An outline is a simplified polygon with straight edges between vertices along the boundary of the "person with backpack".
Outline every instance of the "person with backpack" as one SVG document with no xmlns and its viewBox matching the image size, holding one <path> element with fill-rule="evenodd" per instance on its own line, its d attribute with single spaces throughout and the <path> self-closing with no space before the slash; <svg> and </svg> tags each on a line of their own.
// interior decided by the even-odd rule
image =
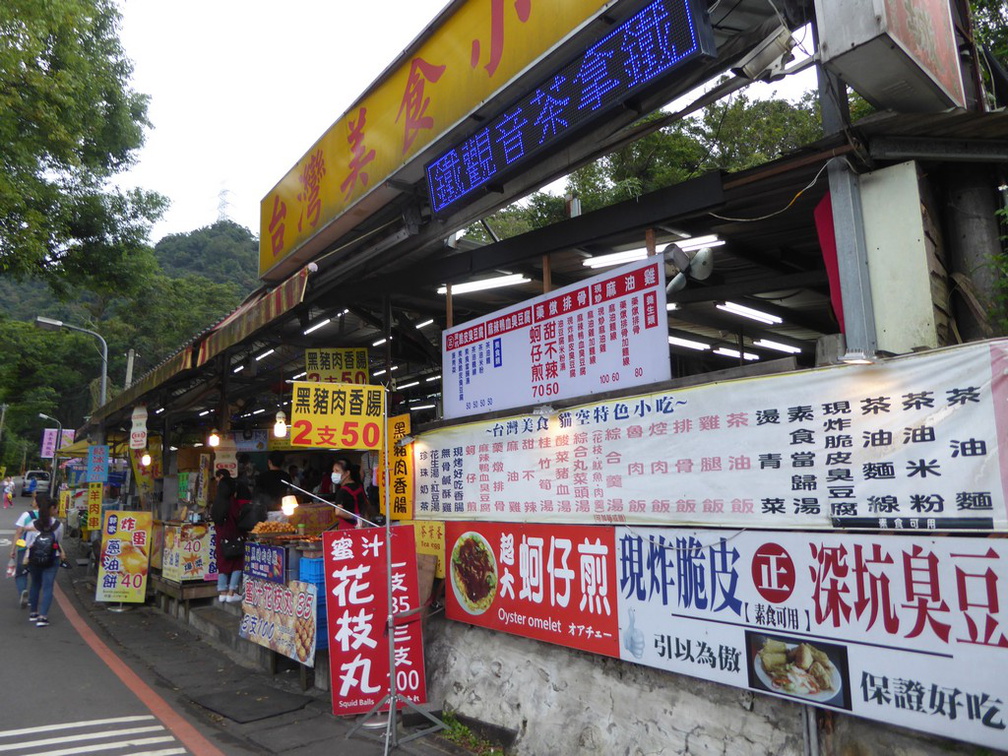
<svg viewBox="0 0 1008 756">
<path fill-rule="evenodd" d="M 337 529 L 348 529 L 366 525 L 349 513 L 362 517 L 367 517 L 369 513 L 369 503 L 360 478 L 359 468 L 344 457 L 334 461 L 331 482 L 336 487 L 335 494 L 335 503 L 345 511 L 336 510 L 340 520 Z"/>
<path fill-rule="evenodd" d="M 15 568 L 14 576 L 16 588 L 19 598 L 20 608 L 25 609 L 28 605 L 28 572 L 25 564 L 26 538 L 27 532 L 34 529 L 34 523 L 38 516 L 37 507 L 37 501 L 33 500 L 33 509 L 27 510 L 18 517 L 15 526 L 15 535 L 12 543 L 10 556 Z"/>
<path fill-rule="evenodd" d="M 215 526 L 218 600 L 222 602 L 236 603 L 243 599 L 239 589 L 244 563 L 245 533 L 239 529 L 238 522 L 251 496 L 247 485 L 240 479 L 234 480 L 228 470 L 221 468 L 214 473 L 217 483 L 215 498 L 210 513 Z"/>
<path fill-rule="evenodd" d="M 37 628 L 49 625 L 48 612 L 52 602 L 54 585 L 62 557 L 61 543 L 64 531 L 63 526 L 52 514 L 53 505 L 48 493 L 40 492 L 35 495 L 38 511 L 38 515 L 34 523 L 34 529 L 27 531 L 25 557 L 25 561 L 31 580 L 28 601 L 30 612 L 29 621 L 35 623 Z"/>
</svg>

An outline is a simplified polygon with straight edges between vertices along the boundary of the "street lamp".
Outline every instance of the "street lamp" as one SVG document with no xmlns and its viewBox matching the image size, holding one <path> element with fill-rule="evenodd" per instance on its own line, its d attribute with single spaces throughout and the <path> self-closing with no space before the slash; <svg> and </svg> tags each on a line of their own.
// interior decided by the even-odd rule
<svg viewBox="0 0 1008 756">
<path fill-rule="evenodd" d="M 63 328 L 88 334 L 97 338 L 101 344 L 102 368 L 100 387 L 99 407 L 104 406 L 106 402 L 108 362 L 108 348 L 105 339 L 98 333 L 94 331 L 65 323 L 65 322 L 40 316 L 36 316 L 34 323 L 36 327 L 46 330 L 58 330 Z"/>
<path fill-rule="evenodd" d="M 57 469 L 57 457 L 59 449 L 62 445 L 62 425 L 59 420 L 41 412 L 37 415 L 42 419 L 48 420 L 57 423 L 57 438 L 53 454 L 52 473 L 51 471 L 49 490 L 50 500 L 54 495 L 54 491 Z"/>
</svg>

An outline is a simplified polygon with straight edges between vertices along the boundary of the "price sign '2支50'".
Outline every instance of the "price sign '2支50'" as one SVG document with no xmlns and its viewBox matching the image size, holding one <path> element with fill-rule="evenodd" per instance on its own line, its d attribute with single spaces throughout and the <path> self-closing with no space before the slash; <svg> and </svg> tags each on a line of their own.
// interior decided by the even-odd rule
<svg viewBox="0 0 1008 756">
<path fill-rule="evenodd" d="M 385 414 L 385 390 L 382 386 L 336 383 L 295 382 L 292 405 L 291 445 L 297 447 L 356 449 L 381 449 Z"/>
</svg>

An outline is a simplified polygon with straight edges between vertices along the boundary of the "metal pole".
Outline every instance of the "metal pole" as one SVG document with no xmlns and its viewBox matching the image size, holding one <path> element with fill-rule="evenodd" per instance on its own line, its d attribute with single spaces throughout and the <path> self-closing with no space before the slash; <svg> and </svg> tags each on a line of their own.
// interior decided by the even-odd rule
<svg viewBox="0 0 1008 756">
<path fill-rule="evenodd" d="M 84 328 L 68 324 L 64 322 L 60 324 L 64 328 L 77 331 L 91 335 L 98 339 L 101 345 L 102 367 L 100 386 L 99 407 L 105 406 L 107 396 L 108 349 L 105 339 L 97 332 Z"/>
<path fill-rule="evenodd" d="M 396 685 L 395 652 L 395 613 L 393 608 L 392 543 L 391 523 L 390 464 L 387 421 L 388 413 L 388 398 L 386 394 L 385 412 L 381 420 L 386 426 L 383 430 L 383 479 L 386 505 L 385 520 L 388 618 L 387 623 L 389 658 L 389 702 L 390 708 L 386 736 L 386 750 L 397 747 L 399 741 L 397 724 L 398 700 Z"/>
</svg>

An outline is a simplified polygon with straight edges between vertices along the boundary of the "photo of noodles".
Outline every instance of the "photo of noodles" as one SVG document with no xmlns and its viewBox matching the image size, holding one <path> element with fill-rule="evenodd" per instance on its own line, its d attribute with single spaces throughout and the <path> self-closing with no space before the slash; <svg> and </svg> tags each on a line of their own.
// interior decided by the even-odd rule
<svg viewBox="0 0 1008 756">
<path fill-rule="evenodd" d="M 790 644 L 783 641 L 767 638 L 757 654 L 756 673 L 769 689 L 787 694 L 824 701 L 834 697 L 839 691 L 841 682 L 840 674 L 825 652 L 808 643 Z"/>
<path fill-rule="evenodd" d="M 490 608 L 496 595 L 498 583 L 496 561 L 490 545 L 482 535 L 469 531 L 460 536 L 454 546 L 450 559 L 452 583 L 455 595 L 463 609 L 473 615 L 481 614 Z"/>
</svg>

